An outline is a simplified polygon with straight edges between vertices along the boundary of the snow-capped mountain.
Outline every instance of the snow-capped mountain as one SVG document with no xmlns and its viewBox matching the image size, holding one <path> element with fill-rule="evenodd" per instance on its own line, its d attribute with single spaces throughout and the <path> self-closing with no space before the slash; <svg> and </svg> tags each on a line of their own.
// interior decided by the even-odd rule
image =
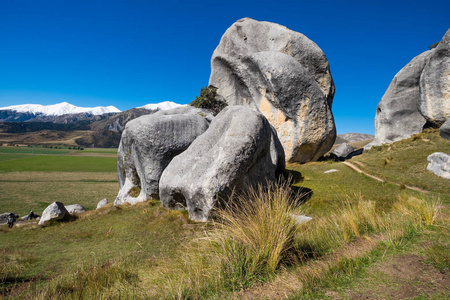
<svg viewBox="0 0 450 300">
<path fill-rule="evenodd" d="M 147 104 L 139 108 L 142 108 L 150 110 L 166 110 L 178 107 L 183 106 L 183 105 L 175 103 L 175 102 L 168 101 L 164 101 L 156 104 Z"/>
<path fill-rule="evenodd" d="M 105 107 L 99 106 L 91 108 L 89 107 L 81 107 L 75 106 L 66 102 L 51 105 L 30 104 L 14 105 L 0 108 L 0 110 L 9 110 L 21 113 L 26 113 L 38 115 L 49 116 L 59 116 L 67 114 L 72 114 L 85 113 L 93 115 L 101 115 L 107 113 L 115 113 L 122 112 L 113 106 L 109 106 Z"/>
</svg>

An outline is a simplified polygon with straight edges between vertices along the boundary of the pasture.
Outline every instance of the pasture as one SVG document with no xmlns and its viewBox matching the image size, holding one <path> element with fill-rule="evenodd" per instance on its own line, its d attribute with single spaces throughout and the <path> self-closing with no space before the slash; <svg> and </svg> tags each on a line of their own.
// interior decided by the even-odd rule
<svg viewBox="0 0 450 300">
<path fill-rule="evenodd" d="M 62 149 L 52 149 L 21 147 L 0 147 L 0 212 L 15 212 L 21 216 L 27 214 L 32 210 L 38 213 L 51 203 L 55 201 L 59 201 L 67 205 L 77 203 L 82 205 L 87 209 L 94 209 L 98 201 L 106 197 L 110 201 L 115 198 L 118 188 L 116 168 L 117 163 L 116 156 L 117 149 L 96 149 L 86 151 Z"/>
<path fill-rule="evenodd" d="M 296 190 L 309 195 L 299 207 L 283 206 L 288 194 L 276 188 L 274 195 L 255 193 L 257 198 L 247 199 L 248 203 L 258 203 L 256 214 L 234 212 L 229 218 L 234 227 L 226 227 L 220 218 L 209 223 L 195 223 L 188 220 L 186 212 L 165 210 L 157 200 L 133 206 L 114 207 L 110 204 L 100 210 L 94 211 L 97 201 L 105 197 L 112 202 L 118 190 L 115 154 L 110 150 L 70 151 L 58 154 L 0 153 L 0 211 L 13 211 L 23 216 L 31 209 L 40 214 L 47 204 L 57 200 L 67 204 L 79 203 L 91 210 L 71 222 L 62 222 L 43 229 L 32 223 L 10 229 L 0 226 L 0 295 L 13 299 L 223 299 L 331 299 L 389 298 L 444 299 L 450 295 L 450 258 L 448 251 L 450 245 L 449 182 L 426 171 L 426 158 L 430 151 L 450 152 L 450 142 L 440 140 L 434 130 L 405 141 L 374 149 L 350 160 L 365 172 L 383 178 L 382 183 L 339 162 L 327 161 L 288 165 L 289 173 L 294 174 Z M 285 212 L 312 216 L 311 222 L 295 225 Z M 274 233 L 287 234 L 287 243 L 277 244 Z M 282 204 L 281 216 L 273 204 Z M 412 190 L 405 186 L 413 185 L 422 189 Z M 272 222 L 272 218 L 279 218 L 284 222 Z M 279 256 L 271 256 L 280 249 Z M 337 172 L 323 173 L 331 169 Z"/>
</svg>

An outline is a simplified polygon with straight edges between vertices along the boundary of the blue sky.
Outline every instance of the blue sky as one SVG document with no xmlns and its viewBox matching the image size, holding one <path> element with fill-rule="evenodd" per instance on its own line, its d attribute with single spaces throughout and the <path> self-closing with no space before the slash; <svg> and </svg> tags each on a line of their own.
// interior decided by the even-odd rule
<svg viewBox="0 0 450 300">
<path fill-rule="evenodd" d="M 207 86 L 210 73 L 210 58 L 222 35 L 231 24 L 244 16 L 258 20 L 275 22 L 302 33 L 318 44 L 328 58 L 336 88 L 333 110 L 338 133 L 357 132 L 374 134 L 374 118 L 376 106 L 395 74 L 415 56 L 427 50 L 430 45 L 440 40 L 450 26 L 450 0 L 410 1 L 283 1 L 234 1 L 174 1 L 128 0 L 124 1 L 12 0 L 0 0 L 0 107 L 17 104 L 53 104 L 65 101 L 78 106 L 102 106 L 113 105 L 122 110 L 157 102 L 170 101 L 185 104 L 193 100 L 203 86 Z"/>
</svg>

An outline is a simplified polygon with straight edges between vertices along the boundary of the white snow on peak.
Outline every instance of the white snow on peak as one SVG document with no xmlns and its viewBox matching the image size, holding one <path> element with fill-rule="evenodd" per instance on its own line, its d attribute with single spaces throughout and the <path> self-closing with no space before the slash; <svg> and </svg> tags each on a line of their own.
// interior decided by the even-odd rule
<svg viewBox="0 0 450 300">
<path fill-rule="evenodd" d="M 48 116 L 58 116 L 66 114 L 89 113 L 93 115 L 100 115 L 106 113 L 117 112 L 121 112 L 117 108 L 113 106 L 109 106 L 105 107 L 99 106 L 91 108 L 89 107 L 78 107 L 73 105 L 66 102 L 51 105 L 30 104 L 14 105 L 0 108 L 0 110 L 12 110 L 17 112 L 38 114 L 42 114 Z"/>
<path fill-rule="evenodd" d="M 182 106 L 185 106 L 171 101 L 165 101 L 155 104 L 147 104 L 139 108 L 144 108 L 150 110 L 166 110 Z"/>
</svg>

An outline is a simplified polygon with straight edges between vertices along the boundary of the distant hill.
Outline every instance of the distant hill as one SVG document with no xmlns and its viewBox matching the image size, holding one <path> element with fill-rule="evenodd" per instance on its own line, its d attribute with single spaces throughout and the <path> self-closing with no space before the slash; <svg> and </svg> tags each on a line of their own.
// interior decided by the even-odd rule
<svg viewBox="0 0 450 300">
<path fill-rule="evenodd" d="M 42 105 L 32 105 L 12 106 L 0 110 L 0 143 L 35 144 L 41 143 L 46 144 L 54 143 L 86 147 L 98 147 L 105 148 L 118 147 L 122 132 L 127 122 L 140 116 L 154 113 L 159 110 L 163 110 L 181 106 L 173 102 L 163 102 L 156 104 L 149 104 L 139 108 L 135 108 L 121 112 L 110 109 L 112 111 L 99 114 L 94 114 L 104 111 L 97 107 L 96 110 L 87 110 L 87 108 L 78 108 L 72 105 L 62 105 L 71 108 L 71 113 L 65 114 L 60 114 L 54 113 L 63 111 L 62 107 L 55 107 L 45 110 Z"/>
<path fill-rule="evenodd" d="M 28 118 L 28 120 L 38 118 L 53 117 L 58 116 L 80 114 L 87 116 L 102 115 L 108 113 L 116 113 L 121 112 L 116 107 L 112 106 L 103 107 L 101 106 L 91 108 L 89 107 L 79 107 L 65 102 L 52 105 L 29 104 L 15 105 L 0 108 L 0 121 L 27 121 L 23 119 Z"/>
<path fill-rule="evenodd" d="M 336 139 L 335 144 L 349 143 L 356 142 L 371 140 L 375 137 L 374 136 L 369 134 L 355 133 L 347 133 L 345 134 L 338 134 Z"/>
</svg>

